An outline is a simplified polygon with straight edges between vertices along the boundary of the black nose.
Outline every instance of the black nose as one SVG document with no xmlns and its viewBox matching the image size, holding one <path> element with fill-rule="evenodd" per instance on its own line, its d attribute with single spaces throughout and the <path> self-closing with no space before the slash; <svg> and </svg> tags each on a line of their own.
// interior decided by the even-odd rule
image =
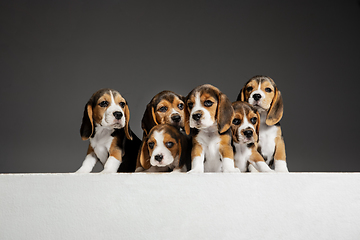
<svg viewBox="0 0 360 240">
<path fill-rule="evenodd" d="M 159 162 L 161 162 L 163 158 L 163 155 L 161 154 L 159 154 L 155 156 L 155 160 Z"/>
<path fill-rule="evenodd" d="M 259 94 L 254 94 L 253 97 L 255 101 L 259 101 L 257 100 L 261 99 L 261 95 Z"/>
<path fill-rule="evenodd" d="M 192 115 L 192 118 L 196 121 L 198 121 L 202 116 L 202 114 L 200 113 L 196 113 Z"/>
<path fill-rule="evenodd" d="M 180 122 L 181 120 L 181 116 L 179 115 L 174 115 L 170 118 L 175 122 Z"/>
<path fill-rule="evenodd" d="M 123 114 L 122 112 L 117 111 L 113 113 L 114 117 L 118 120 L 120 120 L 122 118 Z"/>
<path fill-rule="evenodd" d="M 244 134 L 247 138 L 251 138 L 253 135 L 253 131 L 249 130 L 246 130 L 243 132 Z"/>
</svg>

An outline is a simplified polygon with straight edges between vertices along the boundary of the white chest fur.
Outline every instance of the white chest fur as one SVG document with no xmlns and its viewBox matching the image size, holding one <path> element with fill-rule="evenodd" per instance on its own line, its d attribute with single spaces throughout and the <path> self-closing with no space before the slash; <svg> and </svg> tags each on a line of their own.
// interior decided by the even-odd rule
<svg viewBox="0 0 360 240">
<path fill-rule="evenodd" d="M 196 139 L 201 145 L 203 149 L 203 153 L 205 158 L 204 167 L 204 171 L 207 172 L 221 172 L 222 170 L 222 165 L 220 159 L 219 149 L 220 139 L 220 135 L 219 135 L 217 126 L 215 123 L 215 125 L 206 129 L 201 130 L 196 137 Z"/>
<path fill-rule="evenodd" d="M 265 121 L 266 117 L 266 113 L 262 113 L 261 116 L 261 121 L 259 137 L 259 147 L 261 147 L 261 154 L 266 158 L 266 162 L 269 163 L 273 158 L 274 153 L 275 149 L 275 139 L 277 136 L 278 131 L 278 127 L 276 126 L 270 126 L 266 125 Z"/>
<path fill-rule="evenodd" d="M 109 151 L 113 138 L 111 135 L 115 129 L 111 129 L 103 127 L 97 126 L 96 129 L 96 133 L 94 137 L 90 139 L 90 143 L 98 159 L 99 159 L 104 165 L 109 156 Z"/>
</svg>

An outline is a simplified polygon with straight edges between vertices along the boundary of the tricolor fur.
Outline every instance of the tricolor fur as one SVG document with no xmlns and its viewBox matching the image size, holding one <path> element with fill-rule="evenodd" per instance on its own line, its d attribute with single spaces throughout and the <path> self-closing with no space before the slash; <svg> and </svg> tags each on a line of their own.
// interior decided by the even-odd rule
<svg viewBox="0 0 360 240">
<path fill-rule="evenodd" d="M 249 104 L 245 102 L 237 101 L 232 104 L 235 114 L 231 127 L 232 131 L 233 139 L 233 144 L 235 152 L 234 156 L 235 164 L 242 172 L 246 172 L 248 167 L 249 162 L 257 171 L 264 172 L 270 172 L 272 171 L 258 151 L 258 139 L 260 122 L 260 118 L 259 114 L 256 109 Z"/>
<path fill-rule="evenodd" d="M 143 116 L 141 125 L 144 132 L 144 137 L 148 134 L 153 127 L 159 124 L 169 124 L 174 126 L 178 128 L 184 128 L 184 124 L 186 116 L 186 112 L 184 100 L 184 97 L 171 91 L 162 91 L 153 97 L 147 105 L 145 112 Z"/>
<path fill-rule="evenodd" d="M 90 143 L 88 148 L 87 155 L 82 165 L 77 171 L 79 173 L 90 173 L 98 160 L 105 166 L 102 172 L 133 172 L 135 169 L 137 153 L 141 143 L 137 136 L 130 130 L 129 124 L 130 114 L 128 105 L 125 99 L 117 91 L 110 89 L 101 89 L 93 94 L 85 106 L 80 133 L 83 140 L 90 139 Z"/>
<path fill-rule="evenodd" d="M 225 94 L 221 93 L 217 88 L 209 84 L 205 84 L 197 87 L 190 92 L 186 98 L 186 103 L 189 113 L 189 117 L 186 122 L 187 127 L 186 128 L 188 135 L 190 127 L 193 144 L 191 156 L 192 161 L 191 166 L 191 173 L 206 172 L 239 172 L 239 169 L 235 168 L 234 161 L 233 150 L 231 144 L 231 133 L 230 126 L 234 113 L 231 103 Z"/>
<path fill-rule="evenodd" d="M 190 169 L 190 148 L 191 146 L 188 137 L 180 132 L 180 130 L 173 126 L 168 124 L 161 124 L 152 128 L 148 134 L 143 141 L 140 153 L 139 159 L 141 167 L 148 172 L 161 172 L 180 171 L 185 172 Z"/>
<path fill-rule="evenodd" d="M 286 161 L 285 146 L 281 131 L 280 122 L 283 115 L 283 100 L 280 92 L 275 83 L 270 77 L 262 76 L 255 76 L 247 82 L 239 94 L 237 100 L 240 101 L 246 101 L 256 108 L 260 115 L 261 122 L 259 136 L 259 151 L 265 159 L 267 164 L 272 165 L 273 162 L 274 164 L 275 171 L 284 172 L 288 172 Z"/>
<path fill-rule="evenodd" d="M 187 115 L 187 111 L 185 107 L 184 97 L 171 91 L 165 90 L 155 95 L 147 105 L 142 119 L 141 126 L 143 130 L 143 137 L 142 141 L 144 145 L 146 137 L 154 126 L 161 124 L 168 124 L 173 126 L 183 132 L 184 131 L 185 121 Z M 148 169 L 148 165 L 146 169 L 142 165 L 139 158 L 141 153 L 139 152 L 137 160 L 136 169 L 137 173 Z"/>
</svg>

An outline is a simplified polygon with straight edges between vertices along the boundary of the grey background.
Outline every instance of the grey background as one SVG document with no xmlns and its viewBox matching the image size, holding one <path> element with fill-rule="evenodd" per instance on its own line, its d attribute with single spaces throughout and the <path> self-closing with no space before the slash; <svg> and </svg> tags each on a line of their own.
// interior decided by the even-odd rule
<svg viewBox="0 0 360 240">
<path fill-rule="evenodd" d="M 289 171 L 360 171 L 360 160 L 358 156 L 359 118 L 358 98 L 360 69 L 360 9 L 358 1 L 159 1 L 6 1 L 0 0 L 0 110 L 1 114 L 0 153 L 0 173 L 36 172 L 72 172 L 79 168 L 85 156 L 88 143 L 81 140 L 79 130 L 85 104 L 95 90 L 106 87 L 117 89 L 129 102 L 131 114 L 131 127 L 137 135 L 141 137 L 140 121 L 146 105 L 155 94 L 166 89 L 185 95 L 199 84 L 209 83 L 215 85 L 234 101 L 246 81 L 256 74 L 267 75 L 275 80 L 284 97 L 285 113 L 281 123 L 286 145 Z"/>
</svg>

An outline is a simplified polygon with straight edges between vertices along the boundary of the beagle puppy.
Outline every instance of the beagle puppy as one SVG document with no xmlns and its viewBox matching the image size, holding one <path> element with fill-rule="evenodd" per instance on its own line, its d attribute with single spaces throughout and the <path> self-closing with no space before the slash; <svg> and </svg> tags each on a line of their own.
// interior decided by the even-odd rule
<svg viewBox="0 0 360 240">
<path fill-rule="evenodd" d="M 235 168 L 233 150 L 231 144 L 231 138 L 232 138 L 230 126 L 233 118 L 234 112 L 231 103 L 226 95 L 222 93 L 219 89 L 209 84 L 205 84 L 197 87 L 190 92 L 186 98 L 186 103 L 189 113 L 190 113 L 185 125 L 189 125 L 189 127 L 185 127 L 187 134 L 191 134 L 192 138 L 191 167 L 190 173 L 215 172 L 240 172 L 239 168 Z"/>
<path fill-rule="evenodd" d="M 264 76 L 255 76 L 248 81 L 240 92 L 238 96 L 237 100 L 245 101 L 249 103 L 257 109 L 260 115 L 259 147 L 258 150 L 264 158 L 267 164 L 271 166 L 273 165 L 276 172 L 288 172 L 286 160 L 285 146 L 281 131 L 280 122 L 283 115 L 283 100 L 280 92 L 275 83 L 270 77 Z"/>
<path fill-rule="evenodd" d="M 184 127 L 185 117 L 187 114 L 184 101 L 184 97 L 171 91 L 165 90 L 155 95 L 147 105 L 142 119 L 141 126 L 143 130 L 143 143 L 146 137 L 149 133 L 151 129 L 155 126 L 159 124 L 169 124 L 174 126 L 179 129 L 183 132 Z M 140 157 L 140 152 L 138 155 L 136 167 L 136 172 L 140 172 L 146 170 L 141 165 L 139 157 Z"/>
<path fill-rule="evenodd" d="M 242 172 L 246 172 L 248 167 L 249 163 L 257 170 L 261 172 L 273 172 L 270 168 L 265 162 L 263 158 L 257 150 L 258 146 L 258 140 L 260 121 L 260 116 L 256 109 L 249 104 L 245 102 L 237 101 L 232 104 L 235 114 L 234 118 L 231 125 L 233 140 L 234 156 L 235 164 Z"/>
<path fill-rule="evenodd" d="M 141 166 L 148 172 L 185 172 L 190 169 L 190 146 L 188 146 L 188 140 L 187 136 L 181 133 L 180 130 L 173 126 L 168 124 L 160 124 L 152 128 L 149 133 L 145 138 L 142 144 L 139 157 Z"/>
<path fill-rule="evenodd" d="M 143 116 L 141 124 L 145 137 L 155 125 L 162 124 L 169 124 L 174 126 L 178 128 L 184 128 L 184 121 L 186 112 L 185 110 L 184 97 L 171 91 L 165 91 L 161 92 L 154 96 L 151 100 L 147 105 L 145 112 Z"/>
<path fill-rule="evenodd" d="M 123 172 L 134 172 L 136 164 L 137 154 L 141 144 L 140 139 L 130 130 L 129 123 L 130 114 L 128 105 L 125 99 L 116 91 L 112 89 L 101 89 L 93 94 L 85 106 L 80 133 L 83 140 L 91 139 L 88 149 L 86 157 L 81 166 L 76 173 L 90 173 L 98 160 L 103 164 L 104 168 L 102 172 L 106 173 Z"/>
</svg>

